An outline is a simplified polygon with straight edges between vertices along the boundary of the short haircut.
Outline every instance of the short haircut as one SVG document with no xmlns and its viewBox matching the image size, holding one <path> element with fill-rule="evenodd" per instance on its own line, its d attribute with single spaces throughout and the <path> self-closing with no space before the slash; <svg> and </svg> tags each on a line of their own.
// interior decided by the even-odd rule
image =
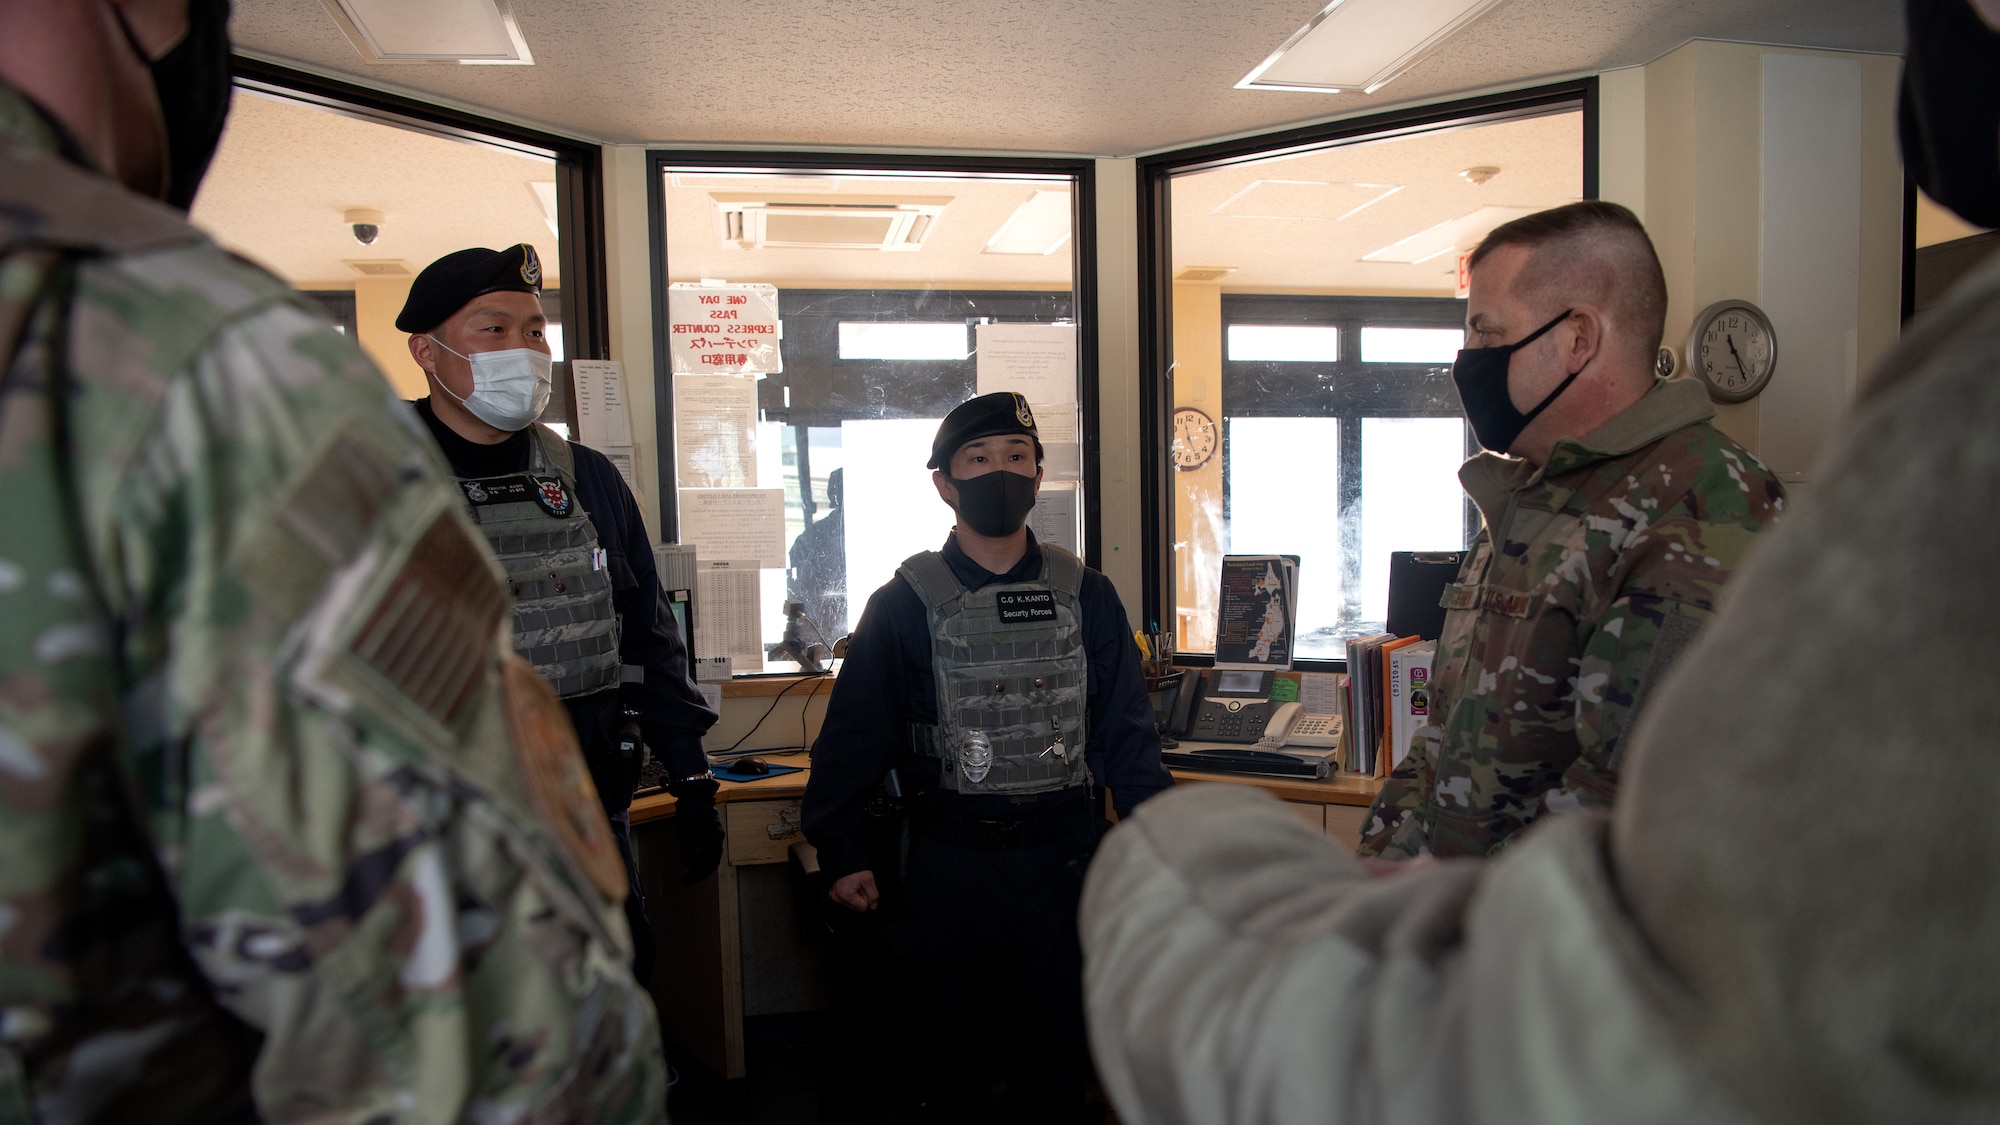
<svg viewBox="0 0 2000 1125">
<path fill-rule="evenodd" d="M 1519 293 L 1545 295 L 1551 308 L 1587 303 L 1606 310 L 1637 347 L 1635 355 L 1650 365 L 1663 337 L 1667 300 L 1665 279 L 1656 252 L 1640 220 L 1627 207 L 1591 199 L 1528 215 L 1497 227 L 1472 251 L 1468 268 L 1476 267 L 1487 255 L 1505 246 L 1523 246 L 1532 252 L 1515 285 Z"/>
</svg>

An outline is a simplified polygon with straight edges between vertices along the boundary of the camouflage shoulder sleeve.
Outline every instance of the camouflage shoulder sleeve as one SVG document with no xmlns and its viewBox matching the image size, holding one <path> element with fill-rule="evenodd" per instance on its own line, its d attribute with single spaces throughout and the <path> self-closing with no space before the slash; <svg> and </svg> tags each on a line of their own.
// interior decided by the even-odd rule
<svg viewBox="0 0 2000 1125">
<path fill-rule="evenodd" d="M 1420 806 L 1433 787 L 1436 757 L 1441 745 L 1442 729 L 1428 724 L 1415 730 L 1405 759 L 1388 777 L 1369 808 L 1356 852 L 1357 856 L 1396 859 L 1412 858 L 1426 849 L 1422 837 Z"/>
<path fill-rule="evenodd" d="M 623 882 L 561 709 L 504 668 L 506 596 L 493 561 L 460 511 L 436 453 L 361 354 L 261 276 L 205 245 L 90 264 L 79 273 L 70 328 L 69 460 L 86 583 L 109 608 L 109 662 L 125 721 L 114 742 L 201 981 L 225 1010 L 261 1036 L 251 1089 L 266 1119 L 367 1120 L 653 1121 L 663 1119 L 664 1072 L 654 1012 L 623 963 L 627 936 L 613 898 Z M 157 1065 L 141 1036 L 118 1042 L 131 1070 Z"/>
</svg>

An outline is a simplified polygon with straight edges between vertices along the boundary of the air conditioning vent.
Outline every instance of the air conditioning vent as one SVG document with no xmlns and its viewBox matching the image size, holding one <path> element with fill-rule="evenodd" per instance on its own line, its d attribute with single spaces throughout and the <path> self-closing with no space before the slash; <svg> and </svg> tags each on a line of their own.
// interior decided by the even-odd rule
<svg viewBox="0 0 2000 1125">
<path fill-rule="evenodd" d="M 839 199 L 775 199 L 762 195 L 711 193 L 716 209 L 718 239 L 745 249 L 836 249 L 914 251 L 922 248 L 952 197 L 846 197 Z"/>
</svg>

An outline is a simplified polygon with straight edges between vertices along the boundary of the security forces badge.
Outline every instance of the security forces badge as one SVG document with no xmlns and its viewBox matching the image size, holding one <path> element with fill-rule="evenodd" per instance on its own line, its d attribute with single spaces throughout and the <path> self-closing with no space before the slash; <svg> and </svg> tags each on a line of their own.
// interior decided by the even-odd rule
<svg viewBox="0 0 2000 1125">
<path fill-rule="evenodd" d="M 523 243 L 520 247 L 522 254 L 522 261 L 520 267 L 520 277 L 524 283 L 539 288 L 542 280 L 542 269 L 537 253 L 532 245 Z"/>
<path fill-rule="evenodd" d="M 533 495 L 536 503 L 551 516 L 558 518 L 566 518 L 573 513 L 573 500 L 560 478 L 532 475 Z"/>
<path fill-rule="evenodd" d="M 1030 431 L 1035 430 L 1035 422 L 1027 399 L 1016 391 L 1013 395 L 1015 402 L 1015 415 L 1019 423 Z"/>
</svg>

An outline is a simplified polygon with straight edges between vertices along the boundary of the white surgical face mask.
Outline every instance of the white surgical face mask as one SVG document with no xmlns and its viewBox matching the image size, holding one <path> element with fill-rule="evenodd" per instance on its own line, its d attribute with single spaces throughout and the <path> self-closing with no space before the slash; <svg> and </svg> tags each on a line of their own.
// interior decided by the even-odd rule
<svg viewBox="0 0 2000 1125">
<path fill-rule="evenodd" d="M 469 396 L 460 399 L 438 378 L 438 386 L 462 404 L 476 417 L 497 429 L 511 432 L 521 430 L 537 419 L 547 405 L 552 387 L 552 359 L 549 354 L 535 349 L 521 348 L 477 353 L 467 356 L 448 347 L 431 335 L 434 344 L 469 362 L 473 376 L 473 390 Z"/>
</svg>

